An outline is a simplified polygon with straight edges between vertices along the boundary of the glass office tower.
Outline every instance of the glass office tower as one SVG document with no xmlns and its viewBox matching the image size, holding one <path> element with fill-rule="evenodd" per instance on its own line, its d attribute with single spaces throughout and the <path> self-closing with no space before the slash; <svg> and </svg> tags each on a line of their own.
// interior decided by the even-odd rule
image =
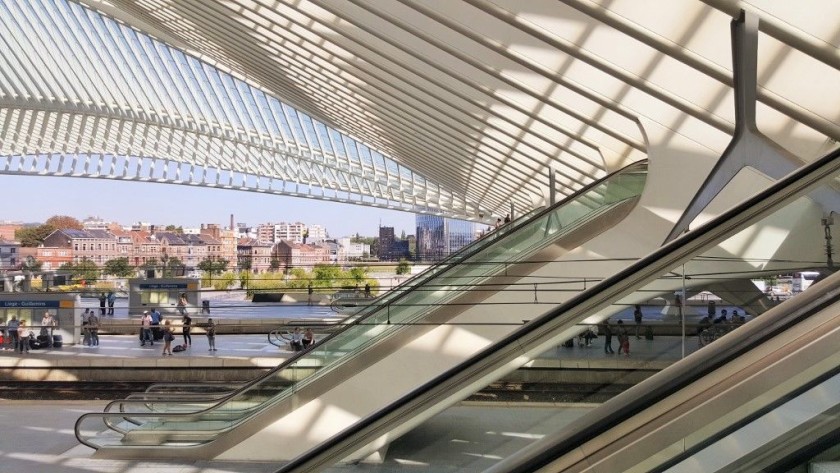
<svg viewBox="0 0 840 473">
<path fill-rule="evenodd" d="M 472 242 L 475 237 L 474 223 L 462 220 L 449 219 L 439 216 L 417 214 L 416 218 L 417 252 L 416 251 L 418 261 L 438 261 Z"/>
</svg>

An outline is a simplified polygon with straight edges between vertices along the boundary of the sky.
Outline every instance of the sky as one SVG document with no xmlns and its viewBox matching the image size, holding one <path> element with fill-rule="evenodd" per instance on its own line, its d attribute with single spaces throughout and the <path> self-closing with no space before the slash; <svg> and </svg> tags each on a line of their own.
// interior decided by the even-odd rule
<svg viewBox="0 0 840 473">
<path fill-rule="evenodd" d="M 395 227 L 395 235 L 415 233 L 415 214 L 404 212 L 304 198 L 260 194 L 251 192 L 194 187 L 179 185 L 86 178 L 18 176 L 0 175 L 0 191 L 4 198 L 0 213 L 0 221 L 41 222 L 54 215 L 68 215 L 81 220 L 91 215 L 126 225 L 139 222 L 190 227 L 199 227 L 201 223 L 215 223 L 228 227 L 232 212 L 235 222 L 256 225 L 261 223 L 298 222 L 323 225 L 331 237 L 349 236 L 358 233 L 363 236 L 378 236 L 378 225 Z"/>
</svg>

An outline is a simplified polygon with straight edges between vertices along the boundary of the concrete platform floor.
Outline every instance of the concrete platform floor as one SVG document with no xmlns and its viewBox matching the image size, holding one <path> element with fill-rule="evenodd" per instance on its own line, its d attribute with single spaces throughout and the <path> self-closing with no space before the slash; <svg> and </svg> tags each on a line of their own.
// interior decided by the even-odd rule
<svg viewBox="0 0 840 473">
<path fill-rule="evenodd" d="M 561 427 L 589 411 L 593 405 L 566 405 L 500 408 L 496 406 L 463 405 L 449 409 L 395 441 L 389 449 L 384 462 L 380 464 L 341 465 L 326 470 L 335 473 L 367 472 L 378 473 L 401 472 L 479 472 L 544 435 Z M 103 409 L 105 402 L 75 401 L 3 401 L 0 405 L 0 473 L 80 473 L 103 472 L 134 473 L 259 473 L 276 471 L 281 465 L 277 463 L 193 461 L 178 462 L 149 460 L 140 461 L 92 459 L 92 450 L 78 443 L 73 432 L 75 420 L 85 412 Z"/>
</svg>

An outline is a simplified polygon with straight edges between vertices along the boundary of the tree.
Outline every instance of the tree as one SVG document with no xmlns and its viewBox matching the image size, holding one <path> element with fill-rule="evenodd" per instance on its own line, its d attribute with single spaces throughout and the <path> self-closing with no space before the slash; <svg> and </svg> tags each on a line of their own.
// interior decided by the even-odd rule
<svg viewBox="0 0 840 473">
<path fill-rule="evenodd" d="M 36 272 L 40 272 L 44 263 L 39 261 L 31 255 L 26 257 L 22 263 L 21 267 L 23 271 Z"/>
<path fill-rule="evenodd" d="M 341 269 L 336 265 L 317 264 L 313 269 L 315 284 L 320 287 L 329 287 L 333 285 L 335 280 L 341 276 Z"/>
<path fill-rule="evenodd" d="M 168 225 L 165 227 L 165 231 L 172 232 L 178 234 L 183 234 L 183 227 L 179 226 L 172 225 Z"/>
<path fill-rule="evenodd" d="M 87 282 L 95 282 L 99 277 L 100 271 L 98 266 L 91 260 L 86 258 L 84 258 L 76 263 L 70 262 L 66 263 L 59 267 L 59 271 L 65 271 L 71 274 L 71 279 L 78 281 L 83 280 Z"/>
<path fill-rule="evenodd" d="M 239 266 L 241 270 L 246 271 L 250 271 L 252 268 L 252 260 L 250 257 L 246 257 L 239 260 Z"/>
<path fill-rule="evenodd" d="M 410 274 L 411 270 L 411 266 L 409 262 L 405 259 L 401 259 L 398 264 L 397 268 L 396 269 L 396 273 L 397 275 L 401 275 Z"/>
<path fill-rule="evenodd" d="M 45 225 L 51 225 L 55 229 L 63 230 L 68 229 L 82 230 L 83 226 L 80 221 L 72 217 L 63 215 L 56 215 L 49 218 L 45 223 Z"/>
<path fill-rule="evenodd" d="M 272 254 L 270 260 L 270 269 L 273 271 L 277 271 L 280 267 L 280 261 L 279 257 L 275 254 Z"/>
<path fill-rule="evenodd" d="M 19 229 L 15 231 L 15 239 L 20 242 L 23 247 L 37 247 L 43 244 L 46 237 L 57 229 L 51 225 L 44 224 L 39 226 L 25 227 Z"/>
<path fill-rule="evenodd" d="M 360 284 L 366 279 L 368 268 L 364 266 L 355 267 L 351 268 L 349 272 L 352 279 L 356 285 Z"/>
<path fill-rule="evenodd" d="M 163 256 L 161 259 L 163 263 L 163 277 L 171 277 L 184 274 L 185 266 L 181 260 L 177 257 L 173 257 Z"/>
<path fill-rule="evenodd" d="M 220 274 L 226 270 L 229 263 L 229 261 L 225 259 L 215 259 L 208 256 L 198 263 L 197 268 L 202 271 L 206 272 L 210 274 Z"/>
<path fill-rule="evenodd" d="M 134 274 L 135 268 L 129 263 L 129 259 L 126 257 L 122 257 L 107 261 L 103 267 L 104 274 L 108 274 L 123 278 L 128 277 Z"/>
</svg>

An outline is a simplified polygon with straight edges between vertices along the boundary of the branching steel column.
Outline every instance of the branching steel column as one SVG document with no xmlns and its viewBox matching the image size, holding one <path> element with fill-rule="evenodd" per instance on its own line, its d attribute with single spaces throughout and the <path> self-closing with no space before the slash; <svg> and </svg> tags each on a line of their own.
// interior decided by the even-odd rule
<svg viewBox="0 0 840 473">
<path fill-rule="evenodd" d="M 777 180 L 801 166 L 804 162 L 769 139 L 758 130 L 756 117 L 758 29 L 759 20 L 756 15 L 742 10 L 739 18 L 732 21 L 731 26 L 736 125 L 733 138 L 664 242 L 669 242 L 688 229 L 689 225 L 744 167 L 751 167 Z M 811 198 L 820 203 L 826 212 L 840 210 L 840 198 L 833 192 L 821 190 L 811 194 Z"/>
</svg>

